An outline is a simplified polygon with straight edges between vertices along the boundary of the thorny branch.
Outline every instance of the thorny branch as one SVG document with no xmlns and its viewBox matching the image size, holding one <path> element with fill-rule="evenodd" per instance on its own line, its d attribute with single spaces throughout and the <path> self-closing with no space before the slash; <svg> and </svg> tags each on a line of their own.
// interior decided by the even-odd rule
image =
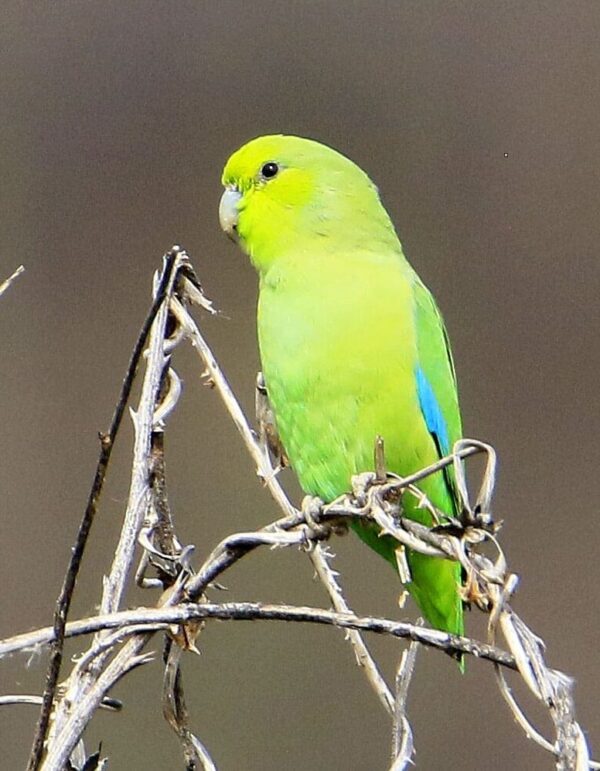
<svg viewBox="0 0 600 771">
<path fill-rule="evenodd" d="M 450 653 L 459 652 L 496 663 L 500 666 L 512 670 L 517 670 L 516 659 L 509 653 L 497 647 L 465 637 L 454 636 L 439 630 L 404 622 L 393 621 L 385 618 L 360 616 L 354 614 L 309 607 L 245 602 L 211 603 L 183 603 L 171 607 L 130 609 L 104 615 L 95 616 L 67 623 L 66 637 L 76 637 L 95 633 L 104 630 L 118 630 L 122 640 L 145 631 L 165 630 L 171 627 L 175 636 L 179 626 L 192 622 L 214 619 L 220 620 L 247 621 L 262 620 L 310 623 L 336 626 L 342 629 L 357 630 L 409 640 Z M 20 651 L 28 651 L 51 642 L 53 635 L 53 627 L 47 627 L 0 641 L 0 657 Z"/>
<path fill-rule="evenodd" d="M 408 692 L 414 671 L 418 646 L 417 641 L 413 639 L 408 648 L 403 651 L 396 675 L 396 689 L 393 732 L 392 761 L 391 771 L 401 771 L 406 768 L 411 761 L 414 753 L 414 747 L 412 730 L 407 715 L 407 706 Z"/>
<path fill-rule="evenodd" d="M 132 354 L 108 432 L 100 435 L 101 450 L 86 507 L 81 521 L 64 580 L 57 602 L 54 618 L 54 638 L 51 648 L 46 683 L 40 716 L 34 739 L 27 771 L 36 771 L 41 763 L 63 655 L 64 633 L 65 624 L 79 571 L 87 542 L 96 513 L 115 439 L 118 432 L 129 397 L 142 352 L 157 313 L 163 307 L 167 290 L 175 274 L 174 270 L 176 253 L 174 249 L 165 259 L 165 268 L 151 307 L 142 327 Z"/>
<path fill-rule="evenodd" d="M 280 484 L 270 455 L 274 447 L 272 431 L 253 432 L 187 305 L 192 302 L 214 313 L 196 278 L 186 253 L 177 246 L 166 256 L 161 276 L 155 283 L 153 304 L 136 344 L 108 434 L 101 436 L 101 451 L 88 502 L 59 599 L 53 626 L 0 642 L 0 656 L 48 643 L 51 648 L 47 685 L 29 768 L 59 771 L 85 757 L 80 737 L 96 709 L 110 702 L 106 694 L 130 670 L 152 659 L 142 651 L 156 630 L 166 631 L 163 707 L 165 717 L 180 739 L 187 768 L 216 769 L 206 748 L 190 729 L 179 663 L 183 650 L 195 650 L 195 639 L 209 619 L 245 620 L 258 619 L 331 624 L 347 631 L 359 663 L 394 723 L 392 769 L 400 771 L 412 760 L 413 740 L 405 706 L 418 643 L 488 659 L 495 665 L 501 692 L 526 734 L 555 756 L 557 770 L 599 768 L 589 757 L 584 735 L 575 718 L 571 680 L 545 665 L 543 644 L 514 612 L 509 603 L 518 581 L 509 570 L 496 536 L 498 528 L 489 513 L 494 484 L 495 456 L 492 447 L 468 439 L 458 443 L 450 456 L 406 479 L 386 473 L 383 442 L 376 444 L 375 471 L 352 479 L 352 492 L 325 506 L 320 500 L 307 498 L 300 509 L 292 505 Z M 193 547 L 181 548 L 173 529 L 166 493 L 162 436 L 166 420 L 180 396 L 180 382 L 169 361 L 174 348 L 187 338 L 198 352 L 208 379 L 220 395 L 256 465 L 257 472 L 284 515 L 258 532 L 233 534 L 217 546 L 195 573 L 189 565 Z M 323 542 L 355 519 L 370 520 L 399 542 L 398 563 L 405 583 L 411 580 L 403 549 L 459 561 L 466 574 L 465 599 L 488 614 L 488 642 L 483 643 L 415 625 L 356 615 L 350 610 Z M 66 618 L 85 545 L 96 510 L 110 455 L 124 413 L 139 360 L 147 341 L 146 369 L 139 407 L 132 414 L 135 432 L 133 473 L 123 529 L 110 573 L 105 580 L 101 611 L 97 617 L 67 623 Z M 335 610 L 246 603 L 209 603 L 204 595 L 210 584 L 240 558 L 261 546 L 295 546 L 307 551 Z M 463 501 L 463 513 L 457 521 L 436 510 L 416 485 L 419 481 L 453 463 Z M 413 640 L 401 659 L 393 695 L 360 635 L 361 630 Z M 533 695 L 545 704 L 555 727 L 555 742 L 548 741 L 533 728 L 505 682 L 502 669 L 516 669 Z M 132 570 L 137 542 L 144 551 L 136 577 L 142 585 L 166 588 L 156 609 L 118 610 Z M 64 638 L 94 633 L 90 649 L 78 659 L 66 681 L 57 689 Z M 483 451 L 488 463 L 475 504 L 470 503 L 465 477 L 464 459 Z M 428 528 L 402 516 L 399 499 L 410 493 L 432 514 L 436 527 Z M 157 570 L 159 579 L 145 577 L 150 565 Z M 501 634 L 509 651 L 501 650 L 496 642 Z M 275 454 L 276 465 L 286 460 Z M 495 557 L 486 556 L 492 546 Z"/>
</svg>

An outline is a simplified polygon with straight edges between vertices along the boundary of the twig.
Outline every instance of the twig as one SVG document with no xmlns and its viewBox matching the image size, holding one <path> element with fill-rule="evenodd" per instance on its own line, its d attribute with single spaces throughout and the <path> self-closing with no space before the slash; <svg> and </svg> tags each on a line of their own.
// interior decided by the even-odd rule
<svg viewBox="0 0 600 771">
<path fill-rule="evenodd" d="M 149 440 L 146 435 L 151 430 L 157 391 L 165 361 L 162 347 L 167 316 L 166 299 L 173 290 L 178 270 L 186 255 L 180 249 L 175 248 L 165 256 L 163 272 L 155 288 L 155 298 L 136 344 L 108 434 L 102 437 L 101 452 L 94 481 L 61 596 L 64 607 L 60 615 L 53 652 L 58 649 L 73 589 L 103 484 L 114 441 L 122 420 L 140 358 L 149 335 L 151 334 L 150 356 L 146 370 L 140 403 L 146 409 L 140 409 L 139 427 L 137 423 L 134 469 L 125 523 L 110 573 L 105 583 L 101 609 L 106 612 L 117 608 L 130 570 L 148 485 L 147 465 Z M 50 739 L 60 733 L 68 710 L 76 704 L 79 711 L 85 702 L 83 695 L 93 684 L 110 650 L 106 649 L 104 656 L 97 655 L 88 673 L 75 669 L 66 688 L 67 698 L 63 698 L 55 712 Z M 41 708 L 46 721 L 42 731 L 37 731 L 40 745 L 32 755 L 30 766 L 32 770 L 38 767 L 42 757 L 44 736 L 47 732 L 52 701 L 48 692 L 48 712 Z M 55 669 L 53 692 L 58 678 L 58 668 Z M 60 656 L 62 659 L 62 643 L 60 643 Z"/>
<path fill-rule="evenodd" d="M 531 631 L 503 599 L 504 605 L 499 615 L 501 629 L 515 657 L 519 673 L 530 690 L 547 707 L 555 729 L 556 739 L 553 745 L 535 729 L 514 697 L 501 671 L 496 666 L 496 674 L 501 693 L 527 736 L 539 745 L 555 755 L 557 771 L 580 771 L 600 768 L 600 763 L 590 760 L 588 747 L 582 730 L 576 720 L 573 696 L 573 681 L 562 673 L 547 667 L 543 653 L 543 643 Z M 495 640 L 495 626 L 491 625 L 489 638 Z"/>
<path fill-rule="evenodd" d="M 288 534 L 284 532 L 276 532 L 273 527 L 269 526 L 260 531 L 252 533 L 240 533 L 227 537 L 216 547 L 196 573 L 190 577 L 181 594 L 171 598 L 170 604 L 185 598 L 185 599 L 195 601 L 202 596 L 209 585 L 222 573 L 242 557 L 260 546 L 266 545 L 271 547 L 284 546 L 306 546 L 306 536 L 300 531 Z"/>
<path fill-rule="evenodd" d="M 497 663 L 501 666 L 516 671 L 517 667 L 514 657 L 509 653 L 486 643 L 434 629 L 378 617 L 358 616 L 352 613 L 343 613 L 319 608 L 248 602 L 233 602 L 229 603 L 184 603 L 174 607 L 146 608 L 127 610 L 68 623 L 66 630 L 68 638 L 93 633 L 101 630 L 118 629 L 123 639 L 130 635 L 137 635 L 144 628 L 152 631 L 190 622 L 213 619 L 239 621 L 267 620 L 323 624 L 410 640 L 450 653 L 461 653 Z M 53 631 L 51 627 L 0 641 L 0 656 L 48 643 L 52 640 Z"/>
<path fill-rule="evenodd" d="M 50 654 L 42 705 L 28 764 L 27 771 L 37 771 L 41 762 L 63 656 L 64 638 L 64 630 L 73 592 L 87 542 L 96 513 L 113 447 L 131 391 L 141 356 L 149 333 L 157 313 L 163 303 L 169 286 L 173 278 L 173 270 L 178 252 L 174 249 L 165 258 L 164 270 L 153 302 L 141 329 L 132 353 L 108 432 L 100 435 L 100 452 L 93 481 L 84 513 L 80 524 L 67 569 L 57 602 L 54 618 L 54 638 Z"/>
<path fill-rule="evenodd" d="M 11 275 L 0 284 L 0 297 L 8 289 L 17 277 L 23 273 L 25 269 L 23 265 L 20 265 Z"/>
<path fill-rule="evenodd" d="M 196 323 L 182 304 L 175 297 L 171 303 L 171 309 L 188 336 L 203 362 L 217 391 L 222 399 L 248 450 L 256 465 L 257 472 L 275 500 L 284 513 L 288 515 L 293 514 L 295 510 L 282 488 L 277 481 L 271 466 L 260 446 L 254 433 L 251 429 L 241 408 L 211 350 L 201 334 Z"/>
<path fill-rule="evenodd" d="M 8 695 L 0 696 L 0 706 L 4 706 L 18 704 L 26 704 L 41 705 L 43 697 L 35 695 L 18 694 L 16 695 Z"/>
<path fill-rule="evenodd" d="M 144 514 L 151 499 L 150 478 L 150 458 L 151 434 L 162 429 L 162 425 L 177 399 L 178 389 L 170 390 L 161 406 L 157 404 L 160 387 L 170 354 L 182 337 L 177 331 L 173 338 L 166 340 L 167 303 L 162 303 L 153 326 L 140 405 L 134 423 L 136 431 L 132 480 L 125 523 L 110 574 L 106 581 L 102 604 L 103 609 L 117 607 L 123 592 L 127 578 L 131 570 L 133 557 Z M 127 641 L 117 655 L 107 664 L 115 646 L 99 638 L 82 660 L 90 662 L 86 669 L 76 666 L 68 680 L 65 690 L 66 694 L 58 706 L 48 742 L 48 748 L 44 771 L 57 771 L 62 768 L 74 746 L 79 732 L 85 727 L 106 692 L 133 667 L 148 660 L 140 654 L 151 635 L 144 632 Z M 174 262 L 164 299 L 168 299 L 175 288 L 180 289 L 194 302 L 213 312 L 212 305 L 204 296 L 185 252 L 178 247 L 173 247 Z M 182 595 L 173 594 L 172 603 Z M 175 284 L 180 272 L 182 280 Z"/>
<path fill-rule="evenodd" d="M 216 618 L 223 620 L 240 620 L 253 621 L 258 619 L 318 623 L 391 635 L 395 637 L 415 640 L 430 647 L 440 648 L 448 652 L 468 653 L 480 658 L 489 659 L 510 668 L 515 667 L 511 655 L 467 638 L 455 637 L 439 630 L 416 627 L 410 624 L 383 619 L 365 618 L 318 609 L 249 603 L 228 603 L 224 604 L 179 605 L 175 608 L 165 608 L 154 611 L 144 610 L 122 612 L 123 621 L 126 617 L 137 625 L 147 618 L 153 626 L 161 619 L 177 624 L 193 620 Z M 76 711 L 70 715 L 61 732 L 49 749 L 44 769 L 48 771 L 59 771 L 71 752 L 89 717 L 98 706 L 103 695 L 130 669 L 140 663 L 139 652 L 149 640 L 150 635 L 140 635 L 136 628 L 136 636 L 126 644 L 99 677 L 94 686 L 83 698 Z"/>
<path fill-rule="evenodd" d="M 15 695 L 8 695 L 0 696 L 0 707 L 17 704 L 24 704 L 41 706 L 43 697 L 37 695 L 17 694 Z M 118 699 L 107 698 L 102 701 L 100 706 L 108 710 L 116 712 L 120 711 L 122 708 L 122 704 Z"/>
<path fill-rule="evenodd" d="M 392 760 L 390 771 L 404 771 L 412 759 L 415 751 L 414 747 L 412 730 L 407 717 L 407 706 L 408 692 L 414 671 L 418 649 L 418 642 L 412 641 L 407 649 L 403 651 L 395 679 L 396 693 L 394 716 Z"/>
<path fill-rule="evenodd" d="M 130 655 L 127 645 L 123 648 L 98 676 L 91 687 L 81 694 L 80 699 L 72 710 L 66 715 L 66 719 L 59 732 L 50 737 L 44 762 L 44 771 L 62 771 L 74 748 L 78 742 L 95 710 L 99 707 L 105 695 L 121 678 L 134 669 L 153 660 L 151 655 Z M 139 634 L 135 639 L 136 643 L 145 637 Z M 127 655 L 123 656 L 123 651 L 127 651 Z"/>
<path fill-rule="evenodd" d="M 168 649 L 163 684 L 163 713 L 167 721 L 178 736 L 183 747 L 186 769 L 193 771 L 201 767 L 205 771 L 218 771 L 206 747 L 191 731 L 189 727 L 189 716 L 183 693 L 182 676 L 179 664 L 183 649 L 168 639 Z"/>
<path fill-rule="evenodd" d="M 142 521 L 149 503 L 150 487 L 150 464 L 151 434 L 156 423 L 155 414 L 159 391 L 165 368 L 168 364 L 168 360 L 164 353 L 164 344 L 168 312 L 168 303 L 162 302 L 151 330 L 147 356 L 147 367 L 138 411 L 130 410 L 135 432 L 133 456 L 133 471 L 124 522 L 109 575 L 105 579 L 101 609 L 101 613 L 110 613 L 118 608 L 125 590 Z M 181 263 L 181 255 L 177 253 L 170 271 L 165 296 L 172 294 L 178 269 Z"/>
<path fill-rule="evenodd" d="M 385 681 L 358 630 L 350 628 L 347 632 L 347 636 L 353 646 L 358 666 L 364 669 L 366 676 L 387 712 L 392 715 L 394 711 L 394 699 Z M 337 579 L 337 575 L 329 564 L 327 551 L 319 544 L 315 544 L 309 555 L 318 576 L 327 590 L 333 606 L 338 613 L 352 614 L 350 608 L 346 602 Z"/>
</svg>

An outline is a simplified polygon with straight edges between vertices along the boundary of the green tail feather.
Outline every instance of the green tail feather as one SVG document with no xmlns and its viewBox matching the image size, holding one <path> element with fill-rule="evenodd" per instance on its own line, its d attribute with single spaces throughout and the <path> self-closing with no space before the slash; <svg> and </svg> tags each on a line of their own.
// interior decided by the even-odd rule
<svg viewBox="0 0 600 771">
<path fill-rule="evenodd" d="M 436 628 L 458 636 L 464 636 L 464 620 L 463 605 L 459 591 L 461 583 L 461 566 L 456 562 L 428 556 L 407 549 L 407 555 L 412 581 L 406 587 L 429 623 Z M 397 572 L 396 550 L 399 544 L 391 536 L 380 536 L 378 528 L 373 525 L 357 522 L 351 527 L 365 543 L 389 562 Z M 458 654 L 452 657 L 457 659 L 461 673 L 465 670 L 464 657 Z"/>
</svg>

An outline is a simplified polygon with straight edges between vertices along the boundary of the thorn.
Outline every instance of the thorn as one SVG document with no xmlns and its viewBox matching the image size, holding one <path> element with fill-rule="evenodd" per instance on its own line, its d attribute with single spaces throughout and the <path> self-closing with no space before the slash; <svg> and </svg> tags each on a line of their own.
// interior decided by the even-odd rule
<svg viewBox="0 0 600 771">
<path fill-rule="evenodd" d="M 283 467 L 279 463 L 275 468 L 269 464 L 267 470 L 261 469 L 257 469 L 257 476 L 262 480 L 265 487 L 275 479 L 278 474 L 282 471 Z"/>
<path fill-rule="evenodd" d="M 105 449 L 109 448 L 111 445 L 110 435 L 107 433 L 99 430 L 98 435 L 102 448 Z"/>
<path fill-rule="evenodd" d="M 138 415 L 137 411 L 135 411 L 133 407 L 130 407 L 129 410 L 130 416 L 136 430 L 138 429 Z"/>
<path fill-rule="evenodd" d="M 211 389 L 215 387 L 216 384 L 214 379 L 208 368 L 201 373 L 200 378 L 203 385 Z"/>
</svg>

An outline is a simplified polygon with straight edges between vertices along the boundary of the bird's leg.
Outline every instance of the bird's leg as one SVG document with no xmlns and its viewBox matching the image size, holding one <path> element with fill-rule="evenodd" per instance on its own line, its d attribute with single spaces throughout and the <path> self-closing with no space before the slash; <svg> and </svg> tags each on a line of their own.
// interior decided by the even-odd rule
<svg viewBox="0 0 600 771">
<path fill-rule="evenodd" d="M 258 430 L 258 440 L 265 459 L 265 468 L 270 469 L 269 473 L 274 476 L 289 463 L 278 435 L 274 414 L 269 401 L 267 389 L 262 372 L 258 372 L 256 380 L 255 405 L 256 419 Z M 260 472 L 263 477 L 265 472 Z"/>
<path fill-rule="evenodd" d="M 326 523 L 320 522 L 320 516 L 323 505 L 323 501 L 318 497 L 306 495 L 301 503 L 301 510 L 306 524 L 305 533 L 307 543 L 306 546 L 307 551 L 311 551 L 318 542 L 328 539 L 334 530 L 332 526 Z"/>
</svg>

